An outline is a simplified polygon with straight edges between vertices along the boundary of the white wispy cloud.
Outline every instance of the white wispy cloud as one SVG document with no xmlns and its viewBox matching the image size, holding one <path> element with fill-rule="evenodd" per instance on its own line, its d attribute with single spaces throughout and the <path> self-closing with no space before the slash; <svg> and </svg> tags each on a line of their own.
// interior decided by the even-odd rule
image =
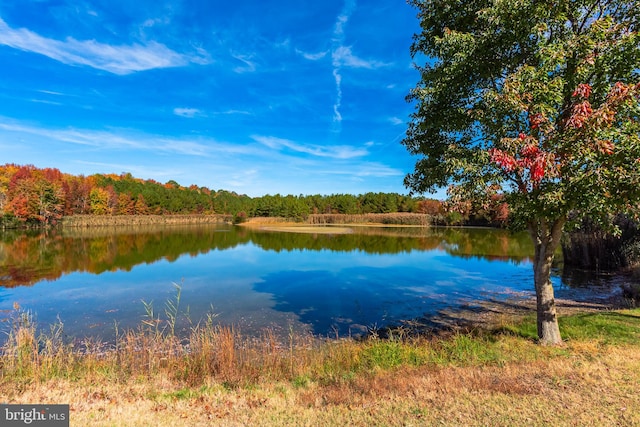
<svg viewBox="0 0 640 427">
<path fill-rule="evenodd" d="M 197 63 L 208 62 L 208 58 L 200 52 L 196 55 L 187 55 L 176 52 L 164 45 L 153 41 L 143 44 L 120 45 L 118 46 L 106 44 L 93 40 L 79 40 L 69 37 L 64 40 L 57 40 L 44 37 L 25 28 L 15 29 L 9 27 L 5 21 L 0 18 L 0 44 L 24 51 L 40 54 L 65 64 L 75 66 L 82 65 L 102 70 L 119 75 L 159 68 L 177 67 L 186 65 L 192 62 Z"/>
<path fill-rule="evenodd" d="M 382 177 L 403 176 L 406 172 L 377 162 L 365 162 L 354 165 L 350 168 L 340 168 L 329 170 L 325 170 L 320 173 L 323 173 L 337 175 L 344 175 L 362 178 L 363 177 Z"/>
<path fill-rule="evenodd" d="M 124 130 L 114 130 L 110 131 L 79 129 L 50 129 L 16 123 L 0 123 L 0 131 L 28 134 L 50 140 L 79 145 L 105 151 L 130 149 L 155 153 L 164 153 L 204 157 L 212 156 L 214 154 L 252 154 L 251 148 L 246 146 L 220 142 L 212 140 L 197 140 L 185 138 L 169 138 L 146 134 L 132 134 Z"/>
<path fill-rule="evenodd" d="M 66 96 L 66 94 L 59 92 L 47 90 L 36 90 L 37 92 L 49 95 L 64 96 Z"/>
<path fill-rule="evenodd" d="M 353 54 L 351 47 L 345 46 L 340 46 L 332 52 L 332 61 L 335 67 L 361 68 L 372 69 L 388 66 L 388 64 L 374 60 L 367 60 L 358 57 Z"/>
<path fill-rule="evenodd" d="M 142 23 L 142 27 L 144 28 L 148 28 L 156 26 L 159 24 L 161 25 L 165 25 L 169 23 L 170 21 L 168 17 L 163 17 L 161 18 L 147 19 Z"/>
<path fill-rule="evenodd" d="M 239 54 L 232 54 L 231 56 L 242 64 L 238 66 L 234 67 L 234 72 L 241 74 L 243 73 L 252 72 L 256 71 L 257 66 L 253 59 L 253 55 Z"/>
<path fill-rule="evenodd" d="M 334 122 L 342 123 L 342 116 L 340 110 L 342 99 L 342 92 L 341 85 L 342 77 L 340 73 L 339 68 L 334 68 L 333 75 L 335 80 L 336 88 L 336 100 L 333 107 L 334 113 Z"/>
<path fill-rule="evenodd" d="M 121 136 L 101 131 L 88 131 L 72 129 L 66 129 L 62 130 L 56 129 L 49 129 L 38 127 L 18 124 L 0 123 L 0 130 L 29 134 L 52 139 L 53 140 L 91 147 L 116 148 L 143 148 L 144 144 L 132 139 L 125 138 Z"/>
<path fill-rule="evenodd" d="M 334 26 L 333 39 L 334 46 L 332 56 L 333 74 L 336 86 L 336 99 L 333 107 L 334 113 L 333 119 L 336 124 L 340 125 L 342 118 L 340 111 L 342 100 L 342 91 L 341 87 L 342 81 L 341 69 L 342 64 L 335 55 L 335 52 L 339 50 L 344 43 L 344 29 L 349 20 L 352 13 L 356 6 L 355 0 L 346 0 L 344 7 L 337 19 Z"/>
<path fill-rule="evenodd" d="M 165 152 L 200 157 L 207 157 L 212 155 L 216 151 L 212 148 L 218 148 L 222 146 L 217 143 L 210 144 L 186 139 L 172 138 L 157 139 L 158 149 Z M 145 140 L 145 149 L 150 148 L 149 141 Z"/>
<path fill-rule="evenodd" d="M 213 114 L 218 115 L 253 115 L 255 114 L 250 111 L 242 110 L 231 109 L 227 110 L 226 110 L 213 113 Z"/>
<path fill-rule="evenodd" d="M 269 136 L 252 135 L 252 138 L 257 142 L 275 150 L 280 150 L 284 148 L 301 153 L 309 154 L 313 156 L 340 159 L 348 159 L 365 156 L 369 154 L 368 150 L 351 146 L 340 145 L 338 146 L 329 146 L 307 145 L 298 143 L 285 139 Z"/>
<path fill-rule="evenodd" d="M 405 172 L 401 170 L 382 164 L 378 163 L 365 163 L 360 165 L 354 172 L 355 176 L 366 177 L 381 177 L 400 176 L 404 176 Z"/>
<path fill-rule="evenodd" d="M 334 37 L 342 40 L 344 36 L 344 28 L 349 20 L 352 13 L 356 6 L 356 0 L 346 0 L 343 8 L 340 14 L 337 18 L 334 28 Z"/>
<path fill-rule="evenodd" d="M 362 58 L 354 54 L 351 46 L 345 46 L 345 29 L 356 7 L 356 0 L 346 0 L 343 8 L 334 25 L 332 40 L 331 58 L 333 69 L 332 73 L 334 78 L 336 90 L 336 95 L 335 102 L 333 106 L 333 120 L 337 127 L 336 131 L 340 131 L 340 125 L 343 119 L 341 112 L 342 100 L 342 70 L 345 68 L 352 68 L 375 69 L 391 65 L 389 64 L 375 60 Z"/>
<path fill-rule="evenodd" d="M 36 98 L 32 99 L 31 98 L 31 102 L 44 104 L 53 105 L 63 105 L 62 103 L 49 100 L 39 99 L 34 99 Z"/>
<path fill-rule="evenodd" d="M 400 125 L 405 123 L 405 121 L 397 117 L 391 117 L 387 120 L 389 120 L 389 122 L 395 125 Z"/>
<path fill-rule="evenodd" d="M 326 57 L 329 51 L 325 51 L 316 53 L 311 53 L 296 49 L 295 52 L 299 55 L 300 55 L 306 59 L 311 61 L 315 61 L 320 60 Z"/>
<path fill-rule="evenodd" d="M 238 171 L 231 174 L 228 178 L 224 180 L 224 184 L 229 186 L 232 188 L 242 188 L 254 186 L 256 181 L 260 181 L 261 179 L 258 170 L 254 169 L 250 169 L 246 170 Z"/>
<path fill-rule="evenodd" d="M 172 169 L 165 166 L 157 168 L 148 167 L 133 163 L 118 163 L 96 162 L 82 160 L 78 160 L 73 163 L 97 167 L 93 169 L 103 170 L 106 173 L 129 172 L 136 177 L 153 177 L 154 180 L 163 181 L 166 179 L 175 179 L 182 174 L 182 170 L 176 168 Z"/>
<path fill-rule="evenodd" d="M 174 108 L 174 110 L 173 111 L 175 115 L 188 118 L 192 118 L 196 116 L 200 116 L 203 115 L 202 111 L 198 109 L 194 108 Z"/>
</svg>

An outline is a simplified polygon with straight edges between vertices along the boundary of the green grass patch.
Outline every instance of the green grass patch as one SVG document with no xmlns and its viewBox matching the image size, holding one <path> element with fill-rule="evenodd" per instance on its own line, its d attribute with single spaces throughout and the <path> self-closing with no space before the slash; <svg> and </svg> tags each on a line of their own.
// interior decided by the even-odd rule
<svg viewBox="0 0 640 427">
<path fill-rule="evenodd" d="M 430 349 L 425 346 L 417 346 L 407 342 L 397 341 L 377 340 L 373 340 L 364 347 L 361 357 L 362 365 L 367 369 L 375 368 L 388 369 L 403 365 L 416 366 L 425 364 L 429 359 Z"/>
<path fill-rule="evenodd" d="M 455 334 L 449 337 L 435 340 L 399 340 L 395 341 L 375 340 L 363 344 L 358 364 L 355 368 L 356 372 L 360 370 L 380 369 L 385 370 L 403 366 L 415 367 L 428 365 L 435 366 L 464 366 L 501 365 L 510 361 L 528 361 L 535 360 L 543 354 L 535 343 L 533 339 L 523 339 L 513 334 L 493 333 L 489 331 L 477 332 L 471 333 L 463 333 Z M 549 351 L 543 353 L 548 356 Z"/>
<path fill-rule="evenodd" d="M 310 378 L 306 375 L 301 375 L 294 377 L 291 382 L 294 388 L 306 388 L 310 383 Z"/>
<path fill-rule="evenodd" d="M 173 399 L 178 400 L 186 400 L 200 397 L 206 395 L 210 393 L 212 389 L 206 386 L 202 386 L 197 389 L 188 388 L 184 388 L 171 392 L 162 394 L 161 397 Z"/>
<path fill-rule="evenodd" d="M 562 336 L 568 340 L 597 340 L 605 344 L 615 345 L 626 344 L 640 344 L 640 309 L 592 313 L 571 316 L 559 319 Z"/>
<path fill-rule="evenodd" d="M 559 317 L 559 322 L 561 334 L 564 340 L 578 340 L 582 341 L 591 340 L 599 341 L 605 344 L 617 345 L 622 344 L 640 344 L 640 309 L 632 309 L 630 310 L 607 311 Z M 537 338 L 536 316 L 528 316 L 519 323 L 502 327 L 494 331 L 499 334 L 505 334 L 533 340 Z"/>
<path fill-rule="evenodd" d="M 438 359 L 442 364 L 463 365 L 494 364 L 504 362 L 505 355 L 496 344 L 496 340 L 492 339 L 487 336 L 474 336 L 470 334 L 456 334 L 450 338 L 439 342 L 437 348 Z"/>
<path fill-rule="evenodd" d="M 526 339 L 527 340 L 537 340 L 537 332 L 536 319 L 535 315 L 529 315 L 524 317 L 516 323 L 504 325 L 492 331 L 494 335 L 508 335 Z"/>
</svg>

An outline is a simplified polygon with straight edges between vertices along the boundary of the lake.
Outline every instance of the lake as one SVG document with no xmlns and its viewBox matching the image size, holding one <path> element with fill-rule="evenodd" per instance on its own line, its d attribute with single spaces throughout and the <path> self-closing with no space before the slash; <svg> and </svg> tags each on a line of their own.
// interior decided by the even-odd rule
<svg viewBox="0 0 640 427">
<path fill-rule="evenodd" d="M 526 234 L 511 234 L 503 230 L 472 228 L 410 228 L 352 227 L 349 234 L 313 233 L 296 233 L 221 225 L 199 226 L 92 228 L 0 233 L 0 317 L 10 317 L 15 304 L 33 313 L 42 330 L 58 321 L 63 322 L 65 335 L 72 338 L 91 336 L 109 341 L 113 339 L 116 323 L 119 330 L 138 327 L 148 314 L 145 305 L 152 306 L 155 314 L 165 318 L 166 302 L 175 300 L 179 286 L 179 329 L 184 330 L 211 314 L 219 324 L 233 324 L 245 335 L 258 335 L 268 328 L 283 332 L 294 330 L 324 336 L 362 335 L 369 328 L 383 327 L 418 317 L 427 323 L 444 310 L 453 311 L 477 307 L 479 301 L 493 300 L 500 301 L 529 297 L 533 294 L 532 245 Z M 557 267 L 552 279 L 558 297 L 588 298 L 593 286 L 612 287 L 616 282 L 591 275 L 563 275 Z"/>
</svg>

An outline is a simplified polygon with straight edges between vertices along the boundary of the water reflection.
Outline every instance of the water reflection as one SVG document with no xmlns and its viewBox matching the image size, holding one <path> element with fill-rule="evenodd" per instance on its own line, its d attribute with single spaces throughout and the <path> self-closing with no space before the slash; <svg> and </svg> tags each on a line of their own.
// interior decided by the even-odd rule
<svg viewBox="0 0 640 427">
<path fill-rule="evenodd" d="M 68 273 L 75 272 L 86 272 L 98 274 L 108 271 L 130 271 L 135 265 L 152 263 L 162 260 L 174 261 L 183 254 L 194 256 L 214 250 L 226 250 L 240 245 L 253 244 L 268 251 L 327 250 L 343 252 L 360 251 L 370 254 L 389 254 L 406 253 L 416 250 L 431 250 L 442 248 L 452 255 L 466 257 L 477 257 L 489 260 L 506 260 L 519 261 L 528 260 L 532 250 L 527 237 L 523 235 L 513 236 L 502 230 L 439 228 L 426 229 L 406 228 L 354 228 L 356 232 L 349 234 L 329 234 L 283 233 L 225 226 L 190 226 L 186 227 L 128 227 L 33 231 L 22 232 L 12 231 L 0 233 L 0 286 L 9 287 L 33 284 L 43 280 L 53 281 Z"/>
<path fill-rule="evenodd" d="M 228 226 L 202 226 L 68 230 L 0 234 L 0 310 L 10 310 L 14 301 L 36 312 L 40 322 L 47 325 L 60 316 L 69 335 L 112 335 L 115 321 L 121 328 L 138 326 L 144 313 L 141 301 L 154 301 L 157 313 L 163 313 L 164 304 L 172 295 L 174 282 L 183 285 L 182 308 L 195 323 L 213 310 L 221 322 L 237 324 L 246 333 L 258 332 L 266 326 L 307 330 L 317 334 L 358 334 L 368 327 L 435 313 L 446 308 L 456 308 L 478 299 L 505 298 L 519 292 L 530 292 L 532 281 L 530 258 L 533 251 L 527 235 L 511 235 L 505 231 L 484 229 L 356 228 L 349 234 L 318 234 L 286 233 Z M 190 327 L 184 315 L 182 328 Z"/>
<path fill-rule="evenodd" d="M 107 228 L 31 231 L 24 232 L 12 231 L 0 233 L 0 286 L 9 287 L 24 285 L 31 285 L 42 280 L 55 280 L 68 273 L 75 272 L 87 272 L 98 274 L 108 271 L 130 271 L 135 265 L 152 263 L 162 260 L 174 261 L 183 254 L 198 255 L 216 249 L 227 249 L 246 242 L 238 233 L 221 233 L 225 228 L 192 226 L 194 227 L 165 227 Z"/>
</svg>

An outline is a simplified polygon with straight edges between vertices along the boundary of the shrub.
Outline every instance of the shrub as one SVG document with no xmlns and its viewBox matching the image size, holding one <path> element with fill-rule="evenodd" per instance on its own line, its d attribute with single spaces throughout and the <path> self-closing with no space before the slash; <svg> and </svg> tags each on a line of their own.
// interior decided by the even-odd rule
<svg viewBox="0 0 640 427">
<path fill-rule="evenodd" d="M 234 224 L 240 224 L 246 222 L 247 218 L 247 216 L 246 212 L 242 211 L 240 211 L 234 216 L 233 221 Z"/>
<path fill-rule="evenodd" d="M 628 283 L 623 285 L 622 286 L 622 295 L 624 299 L 628 301 L 631 307 L 636 307 L 640 306 L 640 283 Z"/>
<path fill-rule="evenodd" d="M 565 265 L 596 271 L 604 270 L 612 271 L 633 267 L 640 264 L 640 231 L 635 223 L 624 216 L 620 215 L 612 219 L 620 229 L 621 233 L 619 237 L 603 231 L 589 220 L 585 220 L 580 228 L 564 235 L 562 243 L 562 250 Z"/>
</svg>

